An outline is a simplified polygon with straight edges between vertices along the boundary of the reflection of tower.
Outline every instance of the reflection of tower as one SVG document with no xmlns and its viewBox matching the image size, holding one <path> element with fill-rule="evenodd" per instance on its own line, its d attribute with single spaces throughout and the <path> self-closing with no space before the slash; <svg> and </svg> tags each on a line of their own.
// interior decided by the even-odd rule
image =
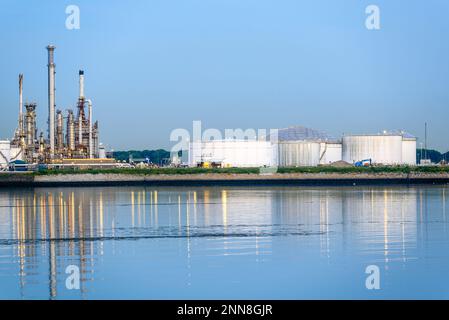
<svg viewBox="0 0 449 320">
<path fill-rule="evenodd" d="M 50 189 L 46 189 L 24 194 L 22 190 L 19 196 L 11 192 L 10 197 L 16 200 L 10 208 L 12 215 L 4 226 L 8 226 L 8 233 L 1 229 L 4 227 L 0 224 L 0 234 L 10 234 L 10 238 L 17 242 L 13 244 L 19 267 L 19 285 L 23 297 L 33 286 L 42 285 L 42 282 L 38 283 L 30 278 L 43 271 L 38 267 L 43 264 L 40 259 L 44 258 L 48 268 L 47 279 L 45 283 L 49 299 L 58 298 L 62 293 L 69 294 L 65 291 L 58 292 L 57 288 L 64 284 L 65 278 L 58 275 L 64 274 L 67 266 L 73 264 L 79 266 L 81 282 L 81 292 L 72 292 L 76 294 L 86 294 L 86 282 L 92 280 L 96 260 L 95 257 L 102 254 L 103 241 L 88 240 L 103 236 L 104 229 L 103 192 L 92 192 L 92 189 L 80 191 L 54 191 Z M 0 223 L 3 223 L 2 216 L 0 207 Z M 113 193 L 108 198 L 114 197 Z M 58 241 L 62 238 L 66 241 Z M 37 239 L 43 241 L 32 241 Z"/>
</svg>

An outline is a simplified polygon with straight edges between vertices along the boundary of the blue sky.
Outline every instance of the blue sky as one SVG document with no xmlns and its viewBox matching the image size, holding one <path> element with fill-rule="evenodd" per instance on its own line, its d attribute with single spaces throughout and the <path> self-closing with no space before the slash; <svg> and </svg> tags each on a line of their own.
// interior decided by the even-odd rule
<svg viewBox="0 0 449 320">
<path fill-rule="evenodd" d="M 169 133 L 176 128 L 191 129 L 193 120 L 201 120 L 204 128 L 274 128 L 301 125 L 324 130 L 336 136 L 346 133 L 370 133 L 388 129 L 404 129 L 423 138 L 424 122 L 429 122 L 429 146 L 444 151 L 449 151 L 449 2 L 445 0 L 396 1 L 330 0 L 158 0 L 134 1 L 88 0 L 58 1 L 50 0 L 30 1 L 2 0 L 0 14 L 0 40 L 3 45 L 0 81 L 1 112 L 0 123 L 0 138 L 10 138 L 17 122 L 17 76 L 24 72 L 24 99 L 38 102 L 39 127 L 45 130 L 47 114 L 47 59 L 45 45 L 55 43 L 57 107 L 63 110 L 75 106 L 78 90 L 77 70 L 83 68 L 86 74 L 86 93 L 94 102 L 94 116 L 100 121 L 101 141 L 115 150 L 169 147 Z M 381 15 L 381 30 L 371 32 L 365 28 L 365 8 L 370 4 L 379 5 Z M 81 30 L 65 29 L 66 5 L 77 4 L 81 12 Z"/>
</svg>

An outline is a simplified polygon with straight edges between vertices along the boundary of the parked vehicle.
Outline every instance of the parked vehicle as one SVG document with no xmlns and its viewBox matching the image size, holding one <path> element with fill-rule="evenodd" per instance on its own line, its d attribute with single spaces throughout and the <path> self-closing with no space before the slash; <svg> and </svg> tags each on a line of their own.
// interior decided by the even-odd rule
<svg viewBox="0 0 449 320">
<path fill-rule="evenodd" d="M 25 161 L 19 160 L 15 160 L 9 163 L 9 171 L 16 171 L 21 172 L 28 171 L 28 165 Z"/>
<path fill-rule="evenodd" d="M 372 160 L 370 159 L 364 159 L 366 160 L 362 160 L 354 163 L 355 167 L 364 167 L 371 166 L 372 164 Z"/>
</svg>

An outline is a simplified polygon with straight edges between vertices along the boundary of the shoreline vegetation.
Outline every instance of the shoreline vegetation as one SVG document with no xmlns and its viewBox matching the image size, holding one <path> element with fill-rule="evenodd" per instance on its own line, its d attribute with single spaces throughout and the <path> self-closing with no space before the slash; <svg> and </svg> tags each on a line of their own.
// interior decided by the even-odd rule
<svg viewBox="0 0 449 320">
<path fill-rule="evenodd" d="M 389 167 L 340 167 L 323 166 L 319 167 L 277 168 L 147 168 L 143 169 L 134 168 L 67 170 L 52 170 L 36 172 L 21 172 L 0 173 L 0 188 L 23 187 L 46 187 L 121 186 L 140 185 L 160 187 L 167 186 L 244 186 L 250 187 L 263 186 L 285 186 L 289 185 L 306 186 L 345 186 L 368 185 L 392 185 L 435 184 L 449 184 L 449 166 L 423 166 L 409 167 L 405 166 Z"/>
<path fill-rule="evenodd" d="M 250 175 L 257 175 L 267 173 L 271 173 L 279 175 L 286 174 L 381 174 L 427 174 L 445 174 L 449 173 L 449 166 L 382 166 L 360 167 L 343 167 L 321 166 L 315 167 L 290 167 L 268 168 L 179 168 L 175 167 L 161 168 L 120 168 L 98 169 L 61 169 L 44 170 L 37 172 L 29 173 L 35 176 L 61 175 L 88 174 L 95 175 L 99 174 L 118 175 L 197 175 L 218 174 L 237 175 L 241 174 Z"/>
<path fill-rule="evenodd" d="M 120 162 L 126 161 L 127 163 L 131 159 L 142 159 L 149 158 L 151 162 L 157 165 L 163 165 L 169 159 L 171 155 L 170 151 L 162 149 L 158 149 L 156 150 L 140 150 L 116 151 L 112 152 L 111 156 L 115 159 Z M 439 163 L 442 161 L 449 161 L 449 152 L 442 153 L 436 150 L 430 149 L 417 149 L 416 156 L 417 159 L 424 159 L 422 158 L 430 159 L 434 163 Z M 182 157 L 182 152 L 180 152 L 179 156 Z"/>
</svg>

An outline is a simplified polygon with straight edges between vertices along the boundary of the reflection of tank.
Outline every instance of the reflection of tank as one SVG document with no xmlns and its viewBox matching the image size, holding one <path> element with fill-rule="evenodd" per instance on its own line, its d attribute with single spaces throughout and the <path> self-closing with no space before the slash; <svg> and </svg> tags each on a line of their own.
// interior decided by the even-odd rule
<svg viewBox="0 0 449 320">
<path fill-rule="evenodd" d="M 411 242 L 416 241 L 417 233 L 417 224 L 418 190 L 413 188 L 391 188 L 374 187 L 370 188 L 329 188 L 324 190 L 320 188 L 302 188 L 281 190 L 273 194 L 276 198 L 273 218 L 275 223 L 304 225 L 310 228 L 316 227 L 320 231 L 326 232 L 323 236 L 328 237 L 330 228 L 335 232 L 346 234 L 345 228 L 353 228 L 352 234 L 359 236 L 362 243 L 376 241 L 382 241 L 386 249 L 392 240 L 400 238 L 404 242 Z M 329 249 L 328 239 L 325 247 Z"/>
<path fill-rule="evenodd" d="M 343 210 L 343 191 L 339 189 L 324 189 L 318 188 L 316 189 L 281 189 L 274 193 L 276 206 L 274 209 L 276 213 L 276 223 L 303 224 L 310 224 L 319 225 L 325 218 L 327 223 L 339 223 L 341 220 L 341 214 Z M 321 215 L 324 211 L 328 215 Z"/>
</svg>

